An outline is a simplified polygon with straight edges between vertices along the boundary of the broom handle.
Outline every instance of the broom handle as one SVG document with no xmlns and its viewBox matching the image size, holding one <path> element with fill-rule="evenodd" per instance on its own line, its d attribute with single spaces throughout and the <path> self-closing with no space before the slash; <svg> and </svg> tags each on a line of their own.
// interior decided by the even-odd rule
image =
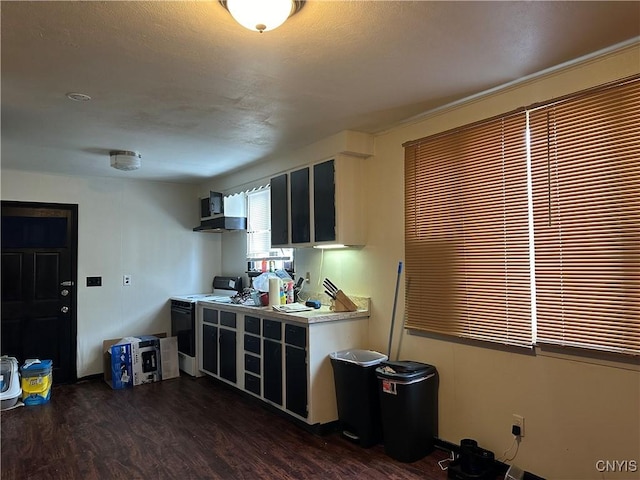
<svg viewBox="0 0 640 480">
<path fill-rule="evenodd" d="M 391 361 L 391 356 L 392 340 L 394 328 L 395 316 L 397 301 L 399 286 L 400 278 L 402 270 L 402 263 L 400 260 L 398 267 L 397 277 L 395 290 L 393 307 L 391 321 L 388 349 L 388 357 Z"/>
</svg>

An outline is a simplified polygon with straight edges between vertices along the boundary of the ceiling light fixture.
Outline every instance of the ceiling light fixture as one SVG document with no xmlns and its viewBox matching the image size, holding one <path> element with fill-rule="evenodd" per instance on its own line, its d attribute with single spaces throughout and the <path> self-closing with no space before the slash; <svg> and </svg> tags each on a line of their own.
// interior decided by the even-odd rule
<svg viewBox="0 0 640 480">
<path fill-rule="evenodd" d="M 219 0 L 223 7 L 227 9 L 236 21 L 247 29 L 260 32 L 272 30 L 280 26 L 291 16 L 298 12 L 305 4 L 305 0 Z"/>
<path fill-rule="evenodd" d="M 124 171 L 130 171 L 139 169 L 141 165 L 141 156 L 139 153 L 131 151 L 116 150 L 110 152 L 111 166 L 116 169 Z"/>
</svg>

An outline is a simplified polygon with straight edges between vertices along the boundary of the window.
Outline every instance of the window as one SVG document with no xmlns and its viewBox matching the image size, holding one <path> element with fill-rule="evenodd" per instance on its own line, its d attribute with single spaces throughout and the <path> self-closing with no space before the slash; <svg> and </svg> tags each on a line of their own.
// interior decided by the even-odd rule
<svg viewBox="0 0 640 480">
<path fill-rule="evenodd" d="M 530 112 L 531 154 L 533 189 L 537 315 L 537 342 L 640 355 L 640 80 L 569 98 Z"/>
<path fill-rule="evenodd" d="M 269 188 L 261 188 L 248 193 L 247 198 L 247 208 L 248 212 L 247 221 L 247 258 L 260 258 L 269 256 L 270 246 L 270 192 Z"/>
<path fill-rule="evenodd" d="M 522 346 L 531 344 L 531 319 L 528 248 L 527 183 L 525 130 L 525 112 L 521 111 L 416 142 L 406 148 L 405 167 L 405 208 L 406 274 L 409 279 L 407 290 L 407 328 Z"/>
<path fill-rule="evenodd" d="M 405 144 L 405 225 L 407 288 L 407 328 L 522 346 L 543 343 L 640 355 L 640 78 L 630 79 Z"/>
<path fill-rule="evenodd" d="M 253 271 L 265 271 L 269 266 L 267 262 L 273 262 L 272 267 L 276 269 L 284 269 L 293 272 L 293 249 L 271 249 L 271 242 L 270 193 L 270 187 L 262 187 L 247 193 L 247 259 L 249 263 L 249 269 Z"/>
</svg>

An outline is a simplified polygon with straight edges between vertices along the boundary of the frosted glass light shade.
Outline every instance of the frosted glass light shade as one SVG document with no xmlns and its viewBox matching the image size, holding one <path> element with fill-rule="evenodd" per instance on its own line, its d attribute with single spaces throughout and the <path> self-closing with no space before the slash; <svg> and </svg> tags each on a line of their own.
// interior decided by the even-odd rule
<svg viewBox="0 0 640 480">
<path fill-rule="evenodd" d="M 227 0 L 226 4 L 227 8 L 236 21 L 243 26 L 248 29 L 261 32 L 272 30 L 282 25 L 291 14 L 293 8 L 293 4 L 292 0 Z"/>
</svg>

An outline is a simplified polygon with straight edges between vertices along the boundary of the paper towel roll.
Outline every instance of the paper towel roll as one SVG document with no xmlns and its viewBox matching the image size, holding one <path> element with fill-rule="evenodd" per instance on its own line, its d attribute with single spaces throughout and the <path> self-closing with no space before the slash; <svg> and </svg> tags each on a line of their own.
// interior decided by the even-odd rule
<svg viewBox="0 0 640 480">
<path fill-rule="evenodd" d="M 280 305 L 280 279 L 276 277 L 269 277 L 269 305 L 272 306 L 276 305 Z"/>
</svg>

